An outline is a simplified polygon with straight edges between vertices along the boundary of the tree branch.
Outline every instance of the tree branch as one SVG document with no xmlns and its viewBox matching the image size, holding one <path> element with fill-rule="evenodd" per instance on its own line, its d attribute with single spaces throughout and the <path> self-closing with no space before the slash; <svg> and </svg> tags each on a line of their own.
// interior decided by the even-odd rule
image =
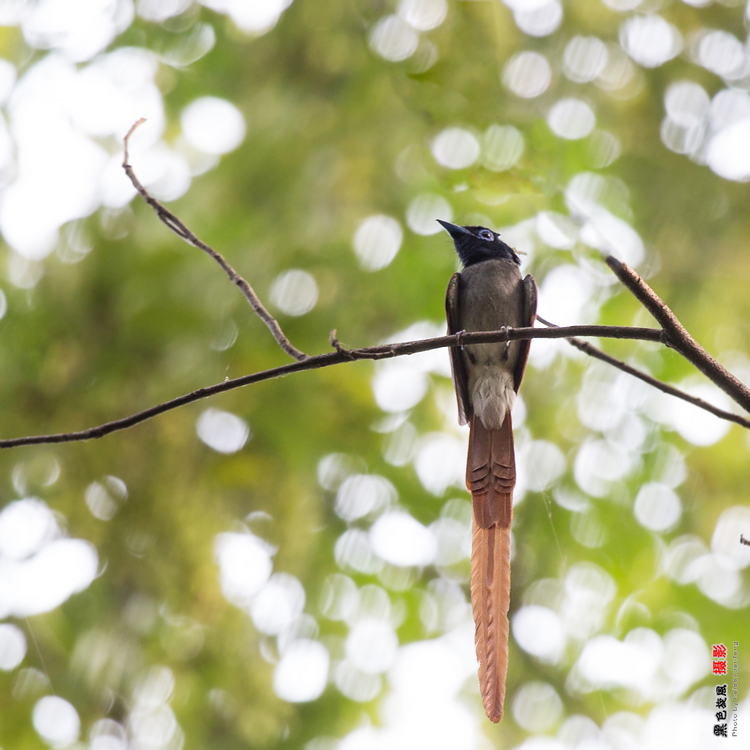
<svg viewBox="0 0 750 750">
<path fill-rule="evenodd" d="M 720 418 L 730 421 L 750 429 L 750 420 L 743 417 L 721 409 L 699 398 L 690 395 L 685 392 L 665 383 L 642 371 L 600 350 L 588 342 L 584 342 L 577 338 L 566 338 L 567 342 L 587 355 L 605 362 L 669 395 L 676 397 L 705 410 Z M 537 315 L 538 320 L 547 326 L 555 328 L 556 326 Z"/>
<path fill-rule="evenodd" d="M 661 342 L 663 334 L 659 329 L 588 325 L 564 327 L 536 328 L 527 327 L 488 332 L 467 332 L 416 341 L 357 349 L 344 349 L 333 335 L 336 351 L 308 357 L 300 361 L 204 387 L 121 419 L 80 431 L 0 440 L 0 449 L 28 445 L 82 441 L 98 438 L 133 426 L 158 415 L 214 395 L 256 383 L 303 371 L 318 369 L 357 360 L 380 360 L 448 347 L 513 340 L 570 338 L 574 336 L 592 336 Z M 737 422 L 737 418 L 728 412 L 723 412 L 699 400 L 690 401 L 724 419 Z M 738 422 L 750 428 L 750 422 Z M 687 401 L 693 398 L 684 394 Z"/>
<path fill-rule="evenodd" d="M 672 387 L 576 338 L 582 336 L 651 341 L 673 347 L 724 390 L 738 403 L 750 412 L 750 390 L 704 351 L 690 335 L 667 306 L 632 269 L 611 256 L 607 257 L 607 263 L 620 280 L 639 300 L 661 325 L 660 329 L 619 326 L 584 325 L 557 327 L 539 318 L 548 328 L 527 327 L 488 332 L 463 332 L 453 335 L 397 344 L 387 344 L 369 348 L 346 350 L 336 338 L 336 332 L 332 330 L 330 340 L 335 352 L 309 356 L 296 349 L 285 336 L 276 320 L 269 314 L 247 281 L 237 274 L 221 255 L 204 243 L 185 226 L 181 220 L 150 195 L 137 178 L 128 162 L 128 142 L 133 132 L 144 120 L 135 123 L 125 137 L 123 168 L 138 192 L 155 211 L 162 222 L 186 242 L 204 251 L 218 263 L 227 275 L 239 288 L 256 313 L 267 326 L 282 349 L 298 361 L 289 364 L 204 387 L 123 418 L 80 431 L 0 440 L 0 449 L 26 445 L 72 442 L 98 438 L 133 426 L 165 412 L 216 394 L 301 371 L 318 369 L 356 360 L 379 360 L 447 347 L 515 340 L 566 338 L 570 344 L 589 355 L 614 366 L 669 394 L 693 404 L 721 418 L 750 428 L 750 421 L 725 411 Z"/>
<path fill-rule="evenodd" d="M 605 261 L 618 278 L 658 322 L 666 335 L 666 343 L 677 351 L 748 412 L 750 412 L 750 389 L 706 352 L 689 333 L 670 309 L 640 276 L 630 267 L 610 255 Z"/>
<path fill-rule="evenodd" d="M 158 217 L 171 231 L 191 245 L 202 250 L 217 262 L 228 277 L 240 290 L 256 314 L 269 329 L 279 345 L 285 352 L 298 361 L 304 360 L 307 356 L 291 344 L 278 323 L 266 309 L 249 283 L 234 270 L 224 257 L 198 238 L 177 216 L 173 214 L 151 195 L 139 181 L 129 163 L 128 148 L 129 139 L 137 127 L 146 121 L 142 117 L 133 125 L 124 138 L 124 158 L 122 166 L 134 187 L 148 205 L 154 209 Z"/>
</svg>

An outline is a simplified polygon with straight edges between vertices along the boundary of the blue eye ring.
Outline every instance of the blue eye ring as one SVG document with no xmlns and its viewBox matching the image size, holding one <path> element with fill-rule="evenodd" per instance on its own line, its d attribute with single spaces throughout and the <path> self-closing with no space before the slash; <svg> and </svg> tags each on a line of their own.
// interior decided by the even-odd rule
<svg viewBox="0 0 750 750">
<path fill-rule="evenodd" d="M 478 236 L 481 239 L 488 241 L 494 241 L 495 237 L 491 231 L 487 229 L 483 229 L 479 231 Z"/>
</svg>

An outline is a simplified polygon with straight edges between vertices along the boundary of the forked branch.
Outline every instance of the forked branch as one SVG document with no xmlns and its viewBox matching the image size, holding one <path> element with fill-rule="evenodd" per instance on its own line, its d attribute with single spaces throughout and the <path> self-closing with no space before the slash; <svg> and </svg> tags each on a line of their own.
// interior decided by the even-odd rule
<svg viewBox="0 0 750 750">
<path fill-rule="evenodd" d="M 567 342 L 587 355 L 600 360 L 646 383 L 663 392 L 692 404 L 722 419 L 736 423 L 750 430 L 750 420 L 719 408 L 702 399 L 693 396 L 657 379 L 650 375 L 604 352 L 587 342 L 582 341 L 577 337 L 566 338 Z M 538 315 L 538 320 L 547 326 L 557 327 Z"/>
<path fill-rule="evenodd" d="M 699 345 L 669 308 L 640 276 L 633 269 L 610 255 L 606 260 L 607 264 L 619 279 L 657 321 L 664 332 L 667 344 L 677 351 L 727 394 L 746 411 L 750 413 L 750 389 L 712 357 Z"/>
</svg>

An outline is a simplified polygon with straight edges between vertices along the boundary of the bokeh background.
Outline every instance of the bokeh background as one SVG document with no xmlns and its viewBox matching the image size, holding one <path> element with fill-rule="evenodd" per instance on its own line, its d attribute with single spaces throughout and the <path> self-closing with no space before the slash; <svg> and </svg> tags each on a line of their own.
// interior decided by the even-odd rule
<svg viewBox="0 0 750 750">
<path fill-rule="evenodd" d="M 643 273 L 701 343 L 746 382 L 750 381 L 750 45 L 750 12 L 742 0 L 520 0 L 459 2 L 452 0 L 3 0 L 0 4 L 0 438 L 80 429 L 126 415 L 189 390 L 289 361 L 235 289 L 205 255 L 172 236 L 135 194 L 122 170 L 122 137 L 138 117 L 149 119 L 131 139 L 131 162 L 143 182 L 249 279 L 295 344 L 308 353 L 326 352 L 331 328 L 350 347 L 419 338 L 443 332 L 443 294 L 457 258 L 435 218 L 491 226 L 520 251 L 540 287 L 539 313 L 556 323 L 653 324 L 602 263 L 602 252 L 614 254 Z M 516 497 L 507 715 L 498 727 L 487 722 L 479 700 L 468 594 L 470 505 L 462 482 L 467 434 L 459 428 L 445 350 L 375 364 L 357 362 L 256 385 L 186 407 L 100 441 L 0 451 L 0 747 L 103 750 L 204 748 L 620 750 L 741 746 L 750 734 L 750 547 L 739 546 L 740 532 L 750 536 L 748 433 L 585 357 L 562 342 L 536 342 L 514 418 L 520 477 Z M 728 409 L 727 399 L 672 352 L 644 342 L 600 342 L 605 350 Z M 715 738 L 715 686 L 738 678 L 740 738 Z M 728 677 L 712 675 L 712 645 L 728 648 Z"/>
</svg>

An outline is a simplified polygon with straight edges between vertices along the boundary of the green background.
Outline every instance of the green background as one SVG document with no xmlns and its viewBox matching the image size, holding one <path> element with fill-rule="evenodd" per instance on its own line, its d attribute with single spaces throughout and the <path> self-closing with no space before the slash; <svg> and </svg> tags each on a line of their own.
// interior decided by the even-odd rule
<svg viewBox="0 0 750 750">
<path fill-rule="evenodd" d="M 722 179 L 700 163 L 666 149 L 659 137 L 666 88 L 679 79 L 699 82 L 711 96 L 726 84 L 682 54 L 653 70 L 635 66 L 633 89 L 619 96 L 560 75 L 561 51 L 574 35 L 594 35 L 615 44 L 625 15 L 591 0 L 566 3 L 562 26 L 547 37 L 524 36 L 507 7 L 497 2 L 451 2 L 445 23 L 421 35 L 440 51 L 436 64 L 421 73 L 415 61 L 388 62 L 368 47 L 368 32 L 393 6 L 386 1 L 295 1 L 272 31 L 257 38 L 242 34 L 227 17 L 195 5 L 172 27 L 138 19 L 111 44 L 161 50 L 202 22 L 213 25 L 217 42 L 210 53 L 183 69 L 161 63 L 157 77 L 168 117 L 167 142 L 180 135 L 179 113 L 195 97 L 224 97 L 243 111 L 248 127 L 246 139 L 169 207 L 249 280 L 297 347 L 310 354 L 327 351 L 332 328 L 346 346 L 373 346 L 422 319 L 442 325 L 444 290 L 457 262 L 446 235 L 420 236 L 406 228 L 406 207 L 422 191 L 447 197 L 462 224 L 479 212 L 496 227 L 511 227 L 550 209 L 567 215 L 564 188 L 579 172 L 596 171 L 628 190 L 609 210 L 630 222 L 644 240 L 647 258 L 639 269 L 702 345 L 715 356 L 748 351 L 750 232 L 747 185 Z M 241 452 L 225 457 L 200 442 L 194 426 L 207 403 L 193 404 L 102 440 L 0 451 L 0 505 L 19 497 L 12 478 L 21 466 L 28 477 L 25 494 L 40 496 L 63 520 L 68 534 L 95 544 L 103 573 L 88 588 L 49 613 L 11 620 L 26 633 L 29 650 L 20 668 L 0 673 L 0 747 L 11 750 L 45 746 L 31 725 L 31 708 L 49 688 L 15 691 L 21 668 L 38 668 L 81 715 L 83 745 L 93 722 L 105 716 L 126 723 L 135 685 L 153 665 L 167 665 L 176 679 L 171 705 L 189 748 L 301 747 L 318 737 L 341 738 L 367 720 L 382 725 L 381 697 L 363 704 L 345 698 L 332 684 L 312 704 L 289 704 L 273 694 L 273 671 L 251 619 L 222 596 L 214 550 L 215 534 L 238 529 L 254 511 L 272 516 L 253 530 L 278 548 L 273 568 L 299 577 L 307 594 L 306 612 L 318 618 L 321 638 L 347 635 L 344 625 L 322 617 L 318 601 L 326 576 L 338 571 L 333 546 L 348 526 L 333 511 L 334 496 L 318 484 L 317 465 L 329 453 L 349 453 L 397 487 L 400 505 L 423 524 L 433 523 L 446 499 L 466 496 L 455 486 L 438 499 L 421 485 L 411 464 L 394 467 L 383 458 L 386 437 L 371 428 L 384 416 L 372 396 L 373 364 L 351 363 L 247 387 L 212 399 L 210 405 L 247 419 L 253 435 Z M 9 310 L 0 324 L 0 438 L 80 429 L 123 416 L 207 384 L 276 366 L 289 361 L 243 299 L 206 256 L 169 233 L 148 207 L 136 199 L 122 215 L 125 236 L 112 240 L 98 212 L 83 222 L 94 249 L 77 265 L 50 256 L 34 289 L 20 289 L 2 279 Z M 644 413 L 648 436 L 635 467 L 602 497 L 588 499 L 607 542 L 594 548 L 575 541 L 574 513 L 554 501 L 555 490 L 577 491 L 573 468 L 578 447 L 597 432 L 580 423 L 575 408 L 592 361 L 559 355 L 546 370 L 529 368 L 523 390 L 529 434 L 560 447 L 568 468 L 545 492 L 529 493 L 516 509 L 513 614 L 530 586 L 541 579 L 562 579 L 573 564 L 587 560 L 606 570 L 618 588 L 599 631 L 621 639 L 636 626 L 663 634 L 687 616 L 707 644 L 740 640 L 742 697 L 748 695 L 747 607 L 728 608 L 663 573 L 663 549 L 677 536 L 694 533 L 708 544 L 722 510 L 747 503 L 748 433 L 736 425 L 714 445 L 699 448 Z M 506 717 L 497 728 L 484 719 L 476 688 L 468 684 L 461 696 L 494 747 L 516 747 L 529 735 L 507 709 L 520 686 L 535 679 L 552 684 L 564 702 L 563 718 L 581 713 L 600 725 L 610 714 L 626 709 L 647 716 L 660 700 L 638 701 L 621 688 L 571 696 L 566 685 L 580 642 L 553 667 L 522 651 L 511 638 Z M 445 128 L 457 125 L 479 133 L 495 123 L 513 125 L 525 135 L 525 155 L 510 171 L 494 172 L 476 164 L 461 170 L 445 169 L 430 155 L 430 141 Z M 678 526 L 661 535 L 642 528 L 631 510 L 640 486 L 654 478 L 667 445 L 684 455 L 688 476 L 678 489 L 684 510 Z M 607 168 L 592 167 L 589 139 L 563 141 L 545 123 L 547 109 L 562 96 L 582 96 L 596 111 L 597 127 L 617 135 L 623 154 Z M 404 227 L 404 244 L 390 266 L 372 274 L 359 267 L 351 239 L 363 217 L 381 213 L 396 217 Z M 502 83 L 502 70 L 514 52 L 538 50 L 552 62 L 553 84 L 540 98 L 515 97 Z M 652 4 L 686 36 L 702 28 L 722 28 L 744 38 L 743 7 Z M 292 319 L 268 304 L 270 285 L 289 267 L 307 270 L 317 281 L 320 300 L 310 313 Z M 693 372 L 674 352 L 629 342 L 603 342 L 604 350 L 647 367 L 657 377 L 677 384 Z M 406 612 L 397 632 L 401 645 L 430 637 L 420 617 L 420 596 L 441 572 L 431 566 L 415 570 L 409 590 L 387 592 Z M 93 517 L 83 500 L 87 486 L 111 474 L 127 483 L 128 499 L 108 523 Z M 591 323 L 652 325 L 628 292 L 611 286 Z M 561 263 L 598 263 L 598 252 L 578 242 L 572 252 L 537 244 L 530 270 L 539 284 Z M 420 435 L 444 429 L 437 399 L 450 388 L 448 379 L 431 374 L 430 390 L 408 417 Z M 28 48 L 16 26 L 0 34 L 0 53 L 24 70 L 48 53 Z M 209 346 L 229 320 L 238 326 L 237 342 L 224 352 Z M 419 167 L 402 180 L 393 165 L 408 146 Z M 200 628 L 200 647 L 178 647 L 187 623 Z M 154 614 L 148 627 L 134 628 L 129 613 L 140 605 Z M 46 487 L 43 480 L 53 458 L 61 467 L 60 479 Z M 718 680 L 708 675 L 680 697 L 682 701 Z M 377 576 L 348 572 L 359 586 L 378 582 Z M 218 689 L 229 698 L 222 709 L 212 697 Z"/>
</svg>

